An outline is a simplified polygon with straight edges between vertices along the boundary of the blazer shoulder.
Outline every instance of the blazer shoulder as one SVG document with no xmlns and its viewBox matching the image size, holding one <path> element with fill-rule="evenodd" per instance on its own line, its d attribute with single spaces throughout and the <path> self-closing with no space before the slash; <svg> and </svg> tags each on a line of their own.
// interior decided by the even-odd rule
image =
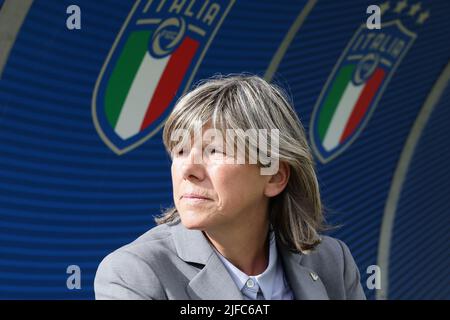
<svg viewBox="0 0 450 320">
<path fill-rule="evenodd" d="M 160 261 L 167 254 L 168 250 L 174 250 L 171 238 L 171 234 L 167 225 L 160 225 L 151 229 L 132 242 L 114 251 L 106 256 L 99 265 L 96 274 L 94 282 L 94 287 L 96 299 L 165 299 L 166 295 L 155 270 L 154 261 Z"/>
<path fill-rule="evenodd" d="M 329 294 L 337 299 L 365 299 L 360 280 L 360 273 L 353 257 L 347 245 L 341 240 L 328 236 L 322 236 L 322 241 L 310 254 L 304 255 L 302 264 L 309 267 L 317 272 L 324 282 L 325 286 L 330 290 Z"/>
<path fill-rule="evenodd" d="M 176 254 L 176 251 L 171 230 L 171 225 L 163 224 L 152 228 L 130 243 L 123 246 L 114 251 L 112 254 L 119 252 L 127 252 L 145 261 L 150 264 L 153 261 L 162 260 L 164 256 Z"/>
<path fill-rule="evenodd" d="M 343 247 L 340 240 L 329 236 L 321 236 L 321 242 L 312 250 L 305 252 L 302 259 L 302 264 L 311 268 L 318 271 L 322 271 L 322 273 L 334 273 L 336 272 L 343 273 L 345 260 L 344 255 Z"/>
<path fill-rule="evenodd" d="M 341 263 L 345 263 L 348 259 L 352 257 L 351 253 L 347 245 L 341 240 L 333 237 L 327 236 L 321 236 L 322 242 L 317 246 L 316 250 L 318 254 L 326 256 L 335 260 L 335 262 Z"/>
<path fill-rule="evenodd" d="M 163 225 L 158 225 L 154 227 L 153 227 L 137 238 L 128 245 L 131 245 L 138 244 L 138 243 L 156 240 L 161 239 L 163 239 L 170 235 L 170 226 L 166 224 L 161 224 Z"/>
<path fill-rule="evenodd" d="M 326 253 L 327 255 L 331 254 L 339 256 L 343 255 L 342 254 L 342 244 L 341 246 L 342 241 L 336 238 L 324 235 L 322 235 L 320 244 L 317 246 L 316 251 L 320 253 Z"/>
</svg>

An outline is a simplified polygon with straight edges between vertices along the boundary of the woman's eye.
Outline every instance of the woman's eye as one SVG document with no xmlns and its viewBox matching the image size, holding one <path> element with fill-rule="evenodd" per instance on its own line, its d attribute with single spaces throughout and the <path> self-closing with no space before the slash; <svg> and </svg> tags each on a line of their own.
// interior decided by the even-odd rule
<svg viewBox="0 0 450 320">
<path fill-rule="evenodd" d="M 214 148 L 210 150 L 210 154 L 223 154 L 223 151 L 219 149 Z"/>
<path fill-rule="evenodd" d="M 176 149 L 173 151 L 173 155 L 177 157 L 183 156 L 185 152 L 186 151 L 182 148 L 178 149 Z"/>
</svg>

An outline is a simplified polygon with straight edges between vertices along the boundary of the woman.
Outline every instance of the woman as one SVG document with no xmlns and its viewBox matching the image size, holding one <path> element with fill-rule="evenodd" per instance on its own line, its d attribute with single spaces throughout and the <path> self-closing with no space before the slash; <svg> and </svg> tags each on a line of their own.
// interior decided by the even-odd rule
<svg viewBox="0 0 450 320">
<path fill-rule="evenodd" d="M 324 222 L 318 184 L 313 165 L 313 160 L 302 125 L 282 90 L 258 77 L 238 75 L 214 78 L 202 83 L 179 100 L 165 124 L 163 136 L 165 146 L 172 158 L 172 175 L 174 207 L 155 220 L 158 225 L 131 243 L 108 255 L 99 266 L 95 281 L 96 299 L 361 299 L 365 299 L 356 265 L 346 245 L 337 239 L 319 235 Z"/>
</svg>

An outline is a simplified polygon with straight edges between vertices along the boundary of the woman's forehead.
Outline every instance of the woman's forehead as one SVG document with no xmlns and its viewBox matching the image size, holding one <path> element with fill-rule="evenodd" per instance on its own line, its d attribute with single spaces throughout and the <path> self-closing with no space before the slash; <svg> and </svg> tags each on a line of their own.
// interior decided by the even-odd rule
<svg viewBox="0 0 450 320">
<path fill-rule="evenodd" d="M 218 119 L 213 119 L 210 117 L 205 120 L 197 118 L 186 119 L 179 121 L 171 129 L 172 133 L 176 130 L 182 130 L 187 137 L 193 136 L 199 132 L 202 132 L 202 136 L 206 131 L 215 131 L 219 132 L 223 134 L 227 128 L 225 128 L 222 121 L 218 121 Z"/>
</svg>

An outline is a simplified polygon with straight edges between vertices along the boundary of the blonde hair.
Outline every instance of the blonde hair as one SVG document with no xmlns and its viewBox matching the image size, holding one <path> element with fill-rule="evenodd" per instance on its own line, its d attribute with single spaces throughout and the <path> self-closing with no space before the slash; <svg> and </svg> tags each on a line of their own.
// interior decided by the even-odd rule
<svg viewBox="0 0 450 320">
<path fill-rule="evenodd" d="M 270 199 L 269 208 L 269 219 L 278 240 L 289 249 L 296 252 L 310 250 L 314 248 L 320 241 L 319 232 L 324 229 L 324 220 L 318 182 L 315 172 L 312 154 L 308 145 L 304 129 L 296 113 L 288 96 L 281 88 L 274 84 L 270 84 L 258 76 L 239 74 L 241 75 L 216 76 L 201 82 L 191 91 L 180 98 L 165 124 L 163 134 L 163 143 L 170 154 L 176 143 L 171 140 L 171 133 L 177 129 L 194 130 L 195 124 L 211 122 L 213 127 L 220 130 L 231 129 L 239 130 L 258 129 L 279 129 L 279 162 L 283 161 L 290 166 L 290 176 L 286 187 L 281 193 Z M 159 217 L 155 218 L 157 224 L 174 222 L 179 220 L 178 210 L 174 207 L 167 210 Z"/>
</svg>

